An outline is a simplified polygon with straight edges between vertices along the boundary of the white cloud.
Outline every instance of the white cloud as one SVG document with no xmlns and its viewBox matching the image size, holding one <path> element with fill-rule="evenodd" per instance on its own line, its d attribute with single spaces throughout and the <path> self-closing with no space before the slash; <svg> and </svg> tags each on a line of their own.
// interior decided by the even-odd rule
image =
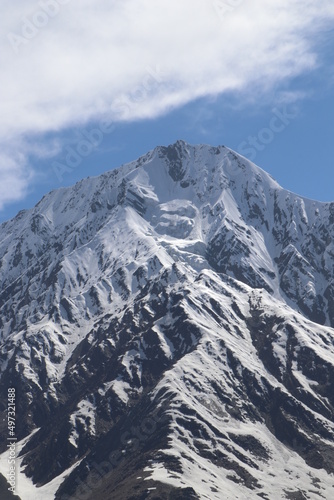
<svg viewBox="0 0 334 500">
<path fill-rule="evenodd" d="M 108 114 L 116 120 L 154 117 L 197 97 L 236 90 L 245 92 L 253 86 L 263 92 L 283 81 L 317 66 L 317 35 L 334 16 L 334 5 L 332 0 L 184 0 L 124 0 L 120 2 L 113 0 L 42 0 L 35 2 L 24 0 L 2 1 L 0 70 L 1 76 L 0 134 L 1 142 L 14 143 L 17 137 L 34 137 L 50 132 L 60 131 L 69 126 L 81 125 L 104 114 Z M 0 166 L 0 176 L 5 178 L 7 187 L 11 180 L 5 160 Z M 13 182 L 12 199 L 24 195 L 24 188 Z M 0 193 L 0 206 L 12 197 L 2 189 Z M 23 169 L 24 162 L 16 160 L 17 169 Z M 15 162 L 14 155 L 9 161 Z"/>
<path fill-rule="evenodd" d="M 34 174 L 33 170 L 31 168 L 27 168 L 27 164 L 24 153 L 15 153 L 14 147 L 9 153 L 0 150 L 0 210 L 2 210 L 6 203 L 16 201 L 22 199 L 27 193 L 28 187 L 33 178 Z"/>
</svg>

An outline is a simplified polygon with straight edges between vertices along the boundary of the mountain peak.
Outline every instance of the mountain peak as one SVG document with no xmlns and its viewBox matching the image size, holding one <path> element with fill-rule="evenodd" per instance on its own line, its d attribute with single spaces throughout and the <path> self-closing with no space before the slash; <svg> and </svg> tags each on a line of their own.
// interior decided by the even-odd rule
<svg viewBox="0 0 334 500">
<path fill-rule="evenodd" d="M 0 226 L 0 287 L 1 389 L 5 395 L 9 386 L 17 388 L 17 430 L 21 484 L 29 484 L 36 498 L 51 494 L 57 500 L 80 497 L 83 483 L 87 499 L 145 498 L 153 491 L 157 498 L 249 498 L 312 495 L 316 484 L 323 498 L 329 498 L 333 489 L 334 429 L 333 425 L 334 333 L 334 204 L 315 203 L 282 189 L 269 175 L 241 156 L 224 146 L 192 145 L 180 140 L 170 146 L 159 146 L 137 160 L 109 172 L 48 194 L 31 210 L 19 213 L 16 218 Z"/>
</svg>

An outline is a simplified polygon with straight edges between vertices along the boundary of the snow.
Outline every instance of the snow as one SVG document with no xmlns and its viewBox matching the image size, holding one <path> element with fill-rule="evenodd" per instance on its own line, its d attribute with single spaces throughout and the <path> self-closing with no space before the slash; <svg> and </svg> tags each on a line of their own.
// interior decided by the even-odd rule
<svg viewBox="0 0 334 500">
<path fill-rule="evenodd" d="M 77 424 L 80 423 L 83 428 L 85 433 L 95 436 L 96 433 L 95 428 L 95 417 L 96 407 L 95 403 L 85 400 L 81 400 L 77 406 L 77 410 L 71 414 L 70 418 L 70 422 L 72 429 L 69 440 L 72 445 L 76 448 L 78 447 L 78 443 L 79 435 L 77 431 Z"/>
<path fill-rule="evenodd" d="M 55 498 L 55 494 L 58 489 L 67 476 L 81 463 L 81 459 L 54 479 L 45 485 L 40 487 L 35 486 L 31 479 L 24 474 L 24 467 L 21 466 L 24 456 L 23 456 L 16 459 L 16 484 L 15 493 L 23 500 L 51 500 Z M 6 451 L 0 455 L 0 472 L 4 477 L 8 477 L 8 451 Z M 16 457 L 26 444 L 39 429 L 35 429 L 31 434 L 16 444 Z"/>
<path fill-rule="evenodd" d="M 178 487 L 193 487 L 202 499 L 221 499 L 223 490 L 226 500 L 258 498 L 259 493 L 269 493 L 269 498 L 286 498 L 286 491 L 294 492 L 298 490 L 310 492 L 318 491 L 324 498 L 331 498 L 334 486 L 334 477 L 322 469 L 316 470 L 309 467 L 299 455 L 274 438 L 265 425 L 253 422 L 245 416 L 245 422 L 233 419 L 212 391 L 212 380 L 221 387 L 224 383 L 224 395 L 233 399 L 238 393 L 231 369 L 224 357 L 218 342 L 222 337 L 227 347 L 233 351 L 239 361 L 239 375 L 246 368 L 256 374 L 259 386 L 263 377 L 274 386 L 286 390 L 276 379 L 266 372 L 249 342 L 246 328 L 243 332 L 244 340 L 234 337 L 232 327 L 225 331 L 222 324 L 219 329 L 208 316 L 204 322 L 198 309 L 192 309 L 193 321 L 202 328 L 204 333 L 199 346 L 195 351 L 184 356 L 164 377 L 154 391 L 155 395 L 164 387 L 169 387 L 171 393 L 175 394 L 171 411 L 175 423 L 171 427 L 169 447 L 160 451 L 165 455 L 177 456 L 180 462 L 182 473 L 168 471 L 162 463 L 153 463 L 144 470 L 150 473 L 148 478 L 168 483 Z M 179 415 L 178 408 L 181 404 L 195 410 L 209 435 L 202 443 L 212 451 L 216 449 L 226 454 L 226 445 L 230 433 L 256 437 L 270 456 L 270 460 L 258 461 L 251 451 L 247 451 L 233 444 L 235 449 L 260 465 L 259 469 L 240 463 L 258 482 L 260 486 L 253 493 L 241 484 L 237 485 L 229 479 L 234 473 L 230 470 L 215 466 L 211 460 L 204 458 L 197 452 L 193 434 L 175 422 Z M 286 313 L 282 311 L 281 301 L 275 300 L 265 291 L 254 291 L 252 301 L 260 301 L 260 307 L 269 310 L 275 308 L 288 320 L 294 318 L 294 325 L 300 338 L 300 345 L 311 342 L 316 335 L 314 325 L 303 317 L 286 307 Z M 287 338 L 285 329 L 279 327 L 273 353 L 280 358 L 283 369 L 286 364 L 286 352 L 284 348 Z M 230 311 L 228 303 L 231 299 L 226 292 L 235 293 L 232 288 L 225 291 L 225 306 L 222 302 L 222 294 L 204 289 L 197 291 L 207 304 L 205 294 L 220 300 L 223 310 Z M 296 362 L 292 367 L 295 375 L 306 390 L 317 397 L 312 388 L 312 382 L 299 371 Z M 247 288 L 245 287 L 244 301 L 239 293 L 238 304 L 243 305 L 243 313 L 247 310 Z M 214 427 L 224 434 L 225 438 L 217 439 L 217 434 L 211 431 Z M 333 335 L 334 332 L 326 327 L 318 327 L 327 335 Z M 323 425 L 328 428 L 328 421 L 316 413 L 314 417 L 323 421 Z M 236 455 L 232 452 L 228 452 L 229 460 L 236 462 Z M 316 339 L 313 347 L 320 349 L 322 344 Z M 235 321 L 236 317 L 229 316 L 229 325 Z M 333 363 L 333 354 L 327 354 Z M 300 326 L 296 328 L 296 320 Z M 311 409 L 305 406 L 307 412 Z"/>
<path fill-rule="evenodd" d="M 129 396 L 127 392 L 129 390 L 131 390 L 131 386 L 126 382 L 119 378 L 119 379 L 114 380 L 111 384 L 111 386 L 114 392 L 117 396 L 123 403 L 127 404 L 129 399 Z"/>
<path fill-rule="evenodd" d="M 97 341 L 96 332 L 108 327 L 110 319 L 121 322 L 127 313 L 133 314 L 133 324 L 140 329 L 142 316 L 156 316 L 152 299 L 160 300 L 158 295 L 149 294 L 149 284 L 165 279 L 165 295 L 182 294 L 179 304 L 189 323 L 201 332 L 199 340 L 192 335 L 193 349 L 185 354 L 166 336 L 166 329 L 174 330 L 176 319 L 169 313 L 157 319 L 152 327 L 166 362 L 172 362 L 152 393 L 153 399 L 163 387 L 176 395 L 172 406 L 173 422 L 170 432 L 170 447 L 160 451 L 178 456 L 183 474 L 168 471 L 162 463 L 152 463 L 146 470 L 154 478 L 180 486 L 192 486 L 203 499 L 229 499 L 256 498 L 261 491 L 273 499 L 285 498 L 284 490 L 317 491 L 327 499 L 333 496 L 333 477 L 322 470 L 313 470 L 298 455 L 276 439 L 265 424 L 251 421 L 243 403 L 241 382 L 244 372 L 254 375 L 254 394 L 266 395 L 266 385 L 290 395 L 282 381 L 291 360 L 293 374 L 303 391 L 323 405 L 330 405 L 317 392 L 315 383 L 302 372 L 297 361 L 299 350 L 306 347 L 324 363 L 334 366 L 334 330 L 330 326 L 329 302 L 324 300 L 325 325 L 321 326 L 300 313 L 301 307 L 312 309 L 318 296 L 324 298 L 327 287 L 334 281 L 332 205 L 304 199 L 283 189 L 268 174 L 224 146 L 213 152 L 211 147 L 203 145 L 195 147 L 179 142 L 178 147 L 182 154 L 182 180 L 175 181 L 169 173 L 172 163 L 159 147 L 144 157 L 102 176 L 82 181 L 71 188 L 63 188 L 45 196 L 37 206 L 0 227 L 1 343 L 4 374 L 15 351 L 16 366 L 29 386 L 57 400 L 57 384 L 61 383 L 73 353 L 84 339 L 91 346 Z M 236 461 L 261 484 L 254 492 L 235 482 L 239 478 L 233 470 L 216 465 L 197 451 L 194 436 L 175 421 L 181 404 L 196 410 L 211 441 L 211 450 L 226 454 L 230 462 Z M 142 389 L 131 385 L 134 370 L 140 379 L 147 346 L 137 339 L 120 357 L 123 372 L 99 387 L 98 392 L 103 399 L 111 389 L 123 405 L 128 405 L 132 393 Z M 247 324 L 253 311 L 261 311 L 263 321 L 273 317 L 284 320 L 272 330 L 272 352 L 282 376 L 279 380 L 265 368 Z M 69 442 L 77 449 L 82 423 L 85 434 L 98 435 L 95 398 L 87 395 L 68 418 L 72 428 Z M 21 470 L 19 478 L 25 500 L 51 497 L 70 469 L 41 489 L 34 487 Z M 230 439 L 231 434 L 256 437 L 269 454 L 269 460 L 262 461 Z M 219 273 L 208 261 L 208 251 L 214 238 L 226 235 L 219 249 L 227 262 Z M 215 393 L 214 387 L 220 387 L 224 395 L 242 415 L 243 421 L 234 419 Z M 305 410 L 332 432 L 333 423 L 304 405 Z M 109 330 L 108 337 L 99 346 L 114 349 L 118 341 Z M 47 386 L 43 387 L 38 372 L 41 365 L 46 366 Z M 290 326 L 295 333 L 295 343 L 288 352 Z M 175 334 L 184 349 L 182 331 Z M 1 456 L 2 471 L 7 462 Z M 237 457 L 244 453 L 246 463 Z M 248 465 L 254 460 L 259 468 Z M 141 309 L 134 313 L 139 302 Z"/>
</svg>

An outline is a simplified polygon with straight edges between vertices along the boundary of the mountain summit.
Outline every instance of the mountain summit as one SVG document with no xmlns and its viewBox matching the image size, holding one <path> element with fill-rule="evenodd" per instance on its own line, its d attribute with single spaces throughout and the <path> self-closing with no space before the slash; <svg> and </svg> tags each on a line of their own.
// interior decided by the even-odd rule
<svg viewBox="0 0 334 500">
<path fill-rule="evenodd" d="M 193 146 L 179 140 L 171 146 L 157 148 L 133 162 L 95 178 L 87 178 L 74 186 L 49 193 L 34 207 L 0 226 L 0 265 L 1 411 L 5 411 L 8 387 L 16 388 L 18 453 L 21 468 L 17 490 L 22 499 L 100 499 L 109 500 L 179 499 L 332 498 L 334 490 L 334 267 L 334 204 L 308 200 L 281 188 L 268 174 L 227 147 Z M 1 418 L 2 450 L 6 458 L 6 429 Z M 2 460 L 0 471 L 6 477 L 6 461 Z"/>
</svg>

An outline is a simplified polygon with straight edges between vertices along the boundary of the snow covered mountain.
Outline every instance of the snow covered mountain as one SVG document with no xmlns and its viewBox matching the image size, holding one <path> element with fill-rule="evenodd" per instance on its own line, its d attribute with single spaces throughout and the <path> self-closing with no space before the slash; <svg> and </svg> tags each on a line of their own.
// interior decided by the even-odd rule
<svg viewBox="0 0 334 500">
<path fill-rule="evenodd" d="M 180 140 L 169 147 L 158 147 L 134 162 L 107 173 L 47 194 L 32 210 L 24 211 L 0 226 L 0 266 L 1 412 L 5 412 L 8 387 L 16 387 L 18 452 L 21 469 L 16 490 L 21 499 L 102 499 L 106 500 L 183 499 L 294 499 L 333 498 L 334 486 L 334 203 L 322 203 L 305 199 L 281 188 L 268 174 L 226 147 L 192 146 Z M 2 451 L 0 471 L 6 477 L 6 420 L 0 419 Z"/>
</svg>

